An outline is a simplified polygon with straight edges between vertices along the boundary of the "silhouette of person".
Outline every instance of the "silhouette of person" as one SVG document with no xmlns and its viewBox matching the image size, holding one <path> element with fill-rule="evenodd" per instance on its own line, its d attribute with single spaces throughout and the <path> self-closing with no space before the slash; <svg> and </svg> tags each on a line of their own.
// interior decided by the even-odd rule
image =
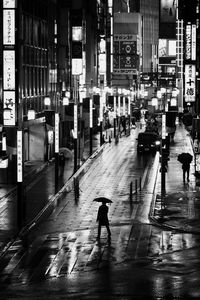
<svg viewBox="0 0 200 300">
<path fill-rule="evenodd" d="M 182 163 L 183 176 L 183 180 L 185 183 L 185 177 L 187 174 L 187 180 L 189 183 L 189 179 L 190 167 L 190 162 L 187 161 Z"/>
<path fill-rule="evenodd" d="M 108 212 L 108 208 L 106 204 L 107 203 L 102 202 L 102 205 L 99 207 L 97 217 L 97 221 L 99 222 L 98 227 L 98 234 L 97 239 L 100 239 L 101 233 L 101 227 L 104 226 L 106 227 L 108 233 L 108 237 L 109 241 L 111 237 L 110 227 L 109 229 Z"/>
<path fill-rule="evenodd" d="M 59 160 L 60 172 L 60 176 L 63 176 L 65 164 L 65 157 L 63 152 L 62 151 L 59 155 Z"/>
</svg>

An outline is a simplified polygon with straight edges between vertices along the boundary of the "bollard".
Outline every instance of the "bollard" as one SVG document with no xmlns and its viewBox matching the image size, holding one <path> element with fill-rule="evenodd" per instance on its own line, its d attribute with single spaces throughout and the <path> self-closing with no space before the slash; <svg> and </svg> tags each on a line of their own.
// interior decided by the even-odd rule
<svg viewBox="0 0 200 300">
<path fill-rule="evenodd" d="M 111 130 L 111 137 L 112 139 L 113 132 Z"/>
<path fill-rule="evenodd" d="M 139 188 L 140 192 L 142 189 L 142 181 L 140 176 Z"/>
<path fill-rule="evenodd" d="M 135 181 L 135 191 L 137 195 L 137 178 Z"/>
<path fill-rule="evenodd" d="M 130 184 L 130 202 L 132 202 L 132 181 Z"/>
<path fill-rule="evenodd" d="M 109 136 L 109 143 L 111 143 L 111 136 Z"/>
<path fill-rule="evenodd" d="M 106 131 L 106 140 L 107 138 L 107 129 Z"/>
</svg>

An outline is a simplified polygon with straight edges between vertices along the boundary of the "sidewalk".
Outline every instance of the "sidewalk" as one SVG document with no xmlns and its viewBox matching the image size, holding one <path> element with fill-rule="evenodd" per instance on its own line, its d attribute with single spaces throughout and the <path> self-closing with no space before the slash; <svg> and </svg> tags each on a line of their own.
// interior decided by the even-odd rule
<svg viewBox="0 0 200 300">
<path fill-rule="evenodd" d="M 54 161 L 50 162 L 44 162 L 38 161 L 30 162 L 26 162 L 24 166 L 24 189 L 25 187 L 24 203 L 26 219 L 26 224 L 22 229 L 20 233 L 18 232 L 17 221 L 17 185 L 0 184 L 0 256 L 4 254 L 7 249 L 12 243 L 16 239 L 17 235 L 24 235 L 29 229 L 37 224 L 42 219 L 49 215 L 54 208 L 54 202 L 71 190 L 74 190 L 74 178 L 81 178 L 88 170 L 96 157 L 101 154 L 104 149 L 110 143 L 106 143 L 100 147 L 99 134 L 93 136 L 93 153 L 90 157 L 90 146 L 89 142 L 85 142 L 84 155 L 85 162 L 80 167 L 74 175 L 74 161 L 73 157 L 66 160 L 63 177 L 59 177 L 59 186 L 58 188 L 59 192 L 55 195 L 55 172 Z"/>
<path fill-rule="evenodd" d="M 192 141 L 190 136 L 183 126 L 179 125 L 177 128 L 174 138 L 174 142 L 171 143 L 170 148 L 170 160 L 168 163 L 168 170 L 166 174 L 166 196 L 161 200 L 161 174 L 159 171 L 155 191 L 155 201 L 152 209 L 150 218 L 158 225 L 166 228 L 173 229 L 185 232 L 196 233 L 200 234 L 200 194 L 199 179 L 195 178 L 194 159 L 194 155 L 192 145 Z M 193 155 L 193 160 L 190 167 L 190 180 L 187 184 L 183 182 L 182 169 L 182 164 L 177 160 L 178 154 L 183 152 L 188 152 Z M 160 208 L 162 203 L 162 209 Z"/>
</svg>

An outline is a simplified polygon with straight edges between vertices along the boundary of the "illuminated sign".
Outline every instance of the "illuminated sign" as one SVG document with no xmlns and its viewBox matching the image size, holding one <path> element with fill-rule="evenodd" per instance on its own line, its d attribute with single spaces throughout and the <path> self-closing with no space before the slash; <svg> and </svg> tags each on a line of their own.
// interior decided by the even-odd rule
<svg viewBox="0 0 200 300">
<path fill-rule="evenodd" d="M 4 74 L 3 81 L 3 86 L 4 90 L 15 90 L 15 51 L 11 50 L 7 50 L 3 51 L 3 70 Z"/>
<path fill-rule="evenodd" d="M 134 74 L 138 71 L 136 71 L 139 67 L 139 55 L 138 37 L 137 35 L 127 34 L 115 34 L 114 37 L 113 59 L 113 73 L 122 74 Z"/>
<path fill-rule="evenodd" d="M 17 134 L 17 182 L 22 182 L 23 174 L 23 167 L 22 162 L 23 158 L 22 141 L 22 133 L 21 129 L 20 132 L 18 129 Z"/>
<path fill-rule="evenodd" d="M 104 98 L 100 97 L 100 110 L 99 114 L 100 122 L 104 121 L 103 120 L 103 99 Z"/>
<path fill-rule="evenodd" d="M 83 72 L 83 61 L 82 59 L 74 58 L 72 60 L 72 75 L 81 75 Z"/>
<path fill-rule="evenodd" d="M 191 48 L 191 58 L 192 60 L 196 60 L 196 25 L 192 25 L 192 33 Z"/>
<path fill-rule="evenodd" d="M 3 107 L 4 111 L 3 116 L 3 124 L 6 126 L 15 126 L 15 121 L 16 117 L 15 106 L 16 99 L 15 92 L 16 85 L 15 80 L 16 82 L 15 71 L 16 68 L 15 63 L 15 52 L 14 48 L 15 44 L 15 14 L 16 0 L 4 0 L 3 3 Z"/>
<path fill-rule="evenodd" d="M 105 74 L 106 72 L 106 64 L 107 66 L 106 61 L 106 54 L 104 53 L 100 53 L 99 56 L 99 73 L 101 74 Z"/>
<path fill-rule="evenodd" d="M 166 115 L 164 114 L 162 114 L 162 139 L 165 139 L 166 137 Z"/>
<path fill-rule="evenodd" d="M 186 60 L 190 60 L 191 58 L 191 40 L 192 36 L 191 29 L 191 25 L 187 25 L 186 28 L 186 37 L 185 35 L 186 41 L 186 45 L 185 58 Z"/>
<path fill-rule="evenodd" d="M 55 153 L 59 153 L 59 114 L 57 113 L 55 113 Z"/>
<path fill-rule="evenodd" d="M 4 125 L 13 126 L 15 126 L 15 95 L 15 91 L 5 91 L 3 92 L 4 102 L 4 109 L 8 109 L 9 110 L 9 114 L 8 114 L 6 119 L 4 114 Z"/>
<path fill-rule="evenodd" d="M 93 101 L 94 100 L 90 99 L 90 128 L 94 127 L 93 126 Z"/>
<path fill-rule="evenodd" d="M 8 168 L 8 158 L 6 159 L 0 159 L 0 169 Z"/>
<path fill-rule="evenodd" d="M 6 45 L 14 45 L 15 43 L 15 11 L 13 10 L 7 10 L 7 9 L 3 11 L 3 44 Z"/>
<path fill-rule="evenodd" d="M 75 140 L 76 138 L 77 140 L 78 134 L 78 108 L 76 103 L 74 106 L 74 136 L 73 134 Z"/>
<path fill-rule="evenodd" d="M 15 4 L 16 0 L 3 0 L 3 8 L 14 8 L 17 6 Z"/>
<path fill-rule="evenodd" d="M 161 22 L 164 23 L 175 23 L 176 21 L 176 1 L 172 0 L 161 0 L 160 3 L 160 14 Z"/>
<path fill-rule="evenodd" d="M 114 96 L 114 118 L 116 118 L 116 112 L 117 106 L 116 101 L 117 103 L 117 98 L 118 97 Z"/>
<path fill-rule="evenodd" d="M 195 88 L 196 70 L 195 65 L 190 64 L 186 64 L 188 65 L 185 65 L 185 101 L 188 102 L 194 102 L 195 100 Z"/>
<path fill-rule="evenodd" d="M 77 27 L 79 26 L 74 26 L 76 27 L 72 27 L 72 41 L 82 41 L 83 37 L 83 31 L 81 26 Z"/>
</svg>

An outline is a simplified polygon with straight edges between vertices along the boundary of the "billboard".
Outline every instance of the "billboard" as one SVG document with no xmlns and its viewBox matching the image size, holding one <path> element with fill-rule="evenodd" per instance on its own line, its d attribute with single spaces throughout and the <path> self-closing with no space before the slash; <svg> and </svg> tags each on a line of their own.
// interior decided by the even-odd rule
<svg viewBox="0 0 200 300">
<path fill-rule="evenodd" d="M 128 34 L 116 34 L 114 35 L 113 62 L 113 73 L 120 74 L 136 74 L 139 67 L 139 51 L 138 38 L 136 35 Z"/>
<path fill-rule="evenodd" d="M 160 20 L 159 37 L 162 38 L 176 39 L 176 25 L 175 27 L 176 21 L 176 11 L 177 7 L 176 0 L 161 0 L 160 3 Z"/>
<path fill-rule="evenodd" d="M 172 0 L 161 0 L 160 11 L 160 21 L 163 23 L 175 23 L 176 21 L 176 1 Z"/>
</svg>

